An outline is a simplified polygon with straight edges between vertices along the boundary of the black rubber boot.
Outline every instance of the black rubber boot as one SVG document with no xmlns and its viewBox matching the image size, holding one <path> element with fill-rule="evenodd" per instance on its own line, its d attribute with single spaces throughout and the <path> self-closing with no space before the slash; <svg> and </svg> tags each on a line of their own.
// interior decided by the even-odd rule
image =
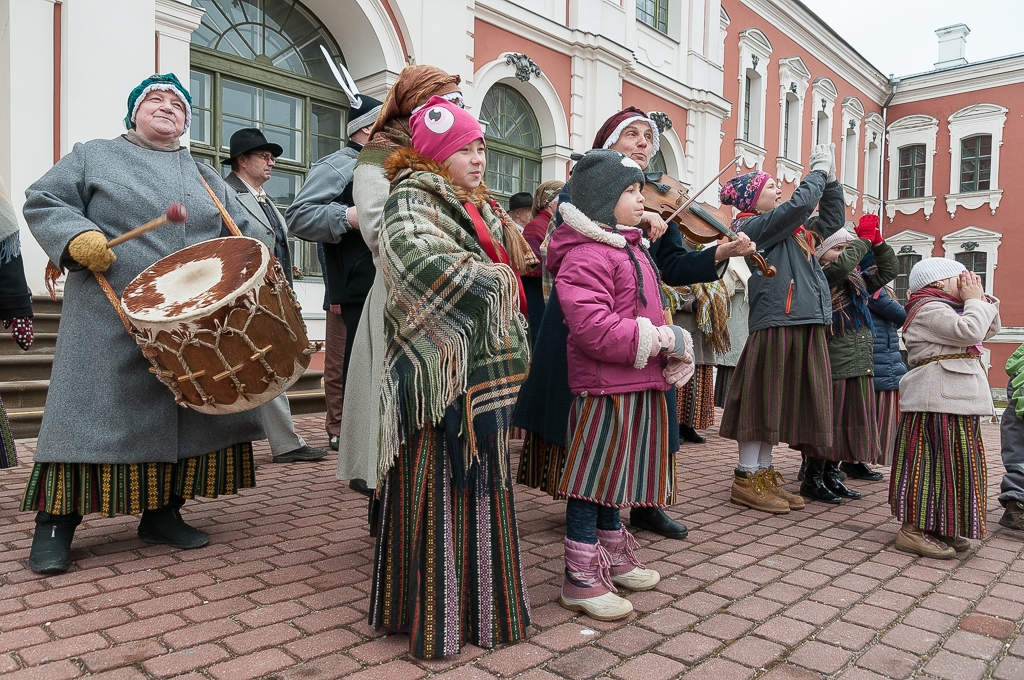
<svg viewBox="0 0 1024 680">
<path fill-rule="evenodd" d="M 840 470 L 846 473 L 849 478 L 871 481 L 878 481 L 883 479 L 883 473 L 873 470 L 865 462 L 842 462 L 839 466 Z"/>
<path fill-rule="evenodd" d="M 824 469 L 822 478 L 825 486 L 833 493 L 842 498 L 846 498 L 855 500 L 862 498 L 862 494 L 847 487 L 839 477 L 840 472 L 837 463 L 832 461 L 824 461 Z"/>
<path fill-rule="evenodd" d="M 802 454 L 802 460 L 800 468 L 798 472 L 797 479 L 799 481 L 803 481 L 807 465 L 807 458 L 806 454 Z"/>
<path fill-rule="evenodd" d="M 692 428 L 683 424 L 679 424 L 679 435 L 681 440 L 686 442 L 693 443 L 702 444 L 706 442 L 706 439 L 698 433 Z"/>
<path fill-rule="evenodd" d="M 29 559 L 29 567 L 33 572 L 43 574 L 54 574 L 66 572 L 72 564 L 70 550 L 76 528 L 82 521 L 82 516 L 76 513 L 65 515 L 55 515 L 43 512 L 38 512 L 35 519 L 36 524 Z"/>
<path fill-rule="evenodd" d="M 825 484 L 823 480 L 824 466 L 825 461 L 823 459 L 805 456 L 806 464 L 803 480 L 800 489 L 800 495 L 810 499 L 830 504 L 840 504 L 842 501 L 841 497 L 832 492 Z"/>
<path fill-rule="evenodd" d="M 688 535 L 688 528 L 684 525 L 675 521 L 667 515 L 663 509 L 655 507 L 635 507 L 630 510 L 630 525 L 635 528 L 650 531 L 668 538 L 682 539 Z"/>
<path fill-rule="evenodd" d="M 178 549 L 192 549 L 207 545 L 210 541 L 209 535 L 186 524 L 182 518 L 180 511 L 185 502 L 184 498 L 172 495 L 168 504 L 157 510 L 144 510 L 138 529 L 138 536 L 142 541 L 152 544 L 167 544 Z"/>
</svg>

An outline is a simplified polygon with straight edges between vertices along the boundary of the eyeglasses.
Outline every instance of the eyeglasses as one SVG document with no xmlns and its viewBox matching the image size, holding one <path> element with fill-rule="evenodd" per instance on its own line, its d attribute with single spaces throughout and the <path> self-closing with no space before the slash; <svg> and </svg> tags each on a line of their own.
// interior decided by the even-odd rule
<svg viewBox="0 0 1024 680">
<path fill-rule="evenodd" d="M 274 155 L 268 151 L 259 151 L 257 152 L 253 152 L 248 155 L 262 160 L 267 163 L 273 162 L 275 159 Z"/>
</svg>

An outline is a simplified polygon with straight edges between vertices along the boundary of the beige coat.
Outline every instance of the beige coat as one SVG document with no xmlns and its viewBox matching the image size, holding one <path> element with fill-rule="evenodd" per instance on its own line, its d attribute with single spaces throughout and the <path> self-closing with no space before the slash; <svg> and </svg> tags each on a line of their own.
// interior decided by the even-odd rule
<svg viewBox="0 0 1024 680">
<path fill-rule="evenodd" d="M 1000 330 L 999 301 L 993 298 L 995 304 L 975 299 L 965 301 L 963 314 L 959 315 L 949 305 L 939 302 L 926 303 L 919 311 L 903 335 L 910 365 L 914 367 L 900 381 L 900 407 L 902 412 L 933 412 L 983 416 L 992 414 L 992 401 L 986 370 L 981 361 L 970 359 L 947 359 L 916 366 L 924 359 L 939 355 L 964 353 L 971 346 L 991 337 Z"/>
</svg>

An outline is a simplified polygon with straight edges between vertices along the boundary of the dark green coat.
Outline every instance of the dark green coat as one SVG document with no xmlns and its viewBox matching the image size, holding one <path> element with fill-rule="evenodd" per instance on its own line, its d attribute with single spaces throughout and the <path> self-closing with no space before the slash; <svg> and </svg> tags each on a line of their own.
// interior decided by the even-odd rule
<svg viewBox="0 0 1024 680">
<path fill-rule="evenodd" d="M 898 261 L 895 253 L 889 245 L 884 242 L 872 248 L 869 240 L 858 238 L 853 240 L 839 258 L 823 269 L 827 282 L 833 288 L 843 283 L 869 250 L 873 251 L 878 268 L 873 276 L 863 276 L 869 293 L 875 293 L 898 274 Z M 871 328 L 866 325 L 839 336 L 831 337 L 828 342 L 831 369 L 833 381 L 866 376 L 874 376 L 873 337 Z"/>
</svg>

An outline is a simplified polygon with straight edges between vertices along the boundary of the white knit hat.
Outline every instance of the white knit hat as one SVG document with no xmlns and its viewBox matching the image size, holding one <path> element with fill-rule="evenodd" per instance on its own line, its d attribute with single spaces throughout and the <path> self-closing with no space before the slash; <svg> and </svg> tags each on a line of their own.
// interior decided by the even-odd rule
<svg viewBox="0 0 1024 680">
<path fill-rule="evenodd" d="M 818 248 L 815 252 L 815 258 L 819 259 L 829 250 L 841 244 L 849 243 L 857 238 L 853 232 L 844 227 L 839 229 L 835 232 L 823 240 Z"/>
<path fill-rule="evenodd" d="M 963 264 L 953 259 L 941 257 L 931 257 L 922 260 L 914 265 L 909 276 L 908 287 L 909 292 L 913 293 L 936 281 L 958 276 L 967 269 Z"/>
</svg>

